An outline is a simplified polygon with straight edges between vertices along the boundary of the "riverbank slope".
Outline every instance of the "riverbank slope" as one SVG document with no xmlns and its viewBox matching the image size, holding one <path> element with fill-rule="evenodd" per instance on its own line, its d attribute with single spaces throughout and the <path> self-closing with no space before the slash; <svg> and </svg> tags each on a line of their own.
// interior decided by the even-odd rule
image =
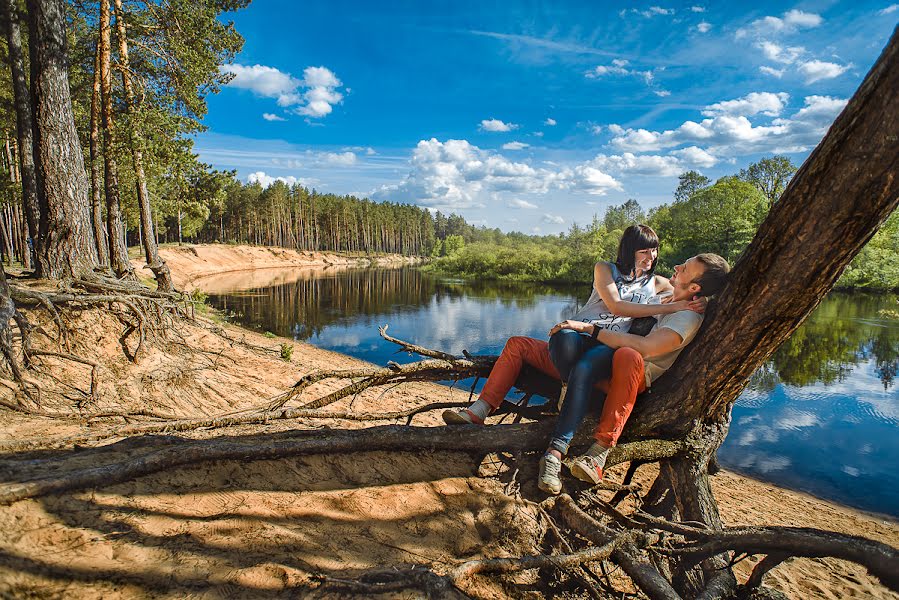
<svg viewBox="0 0 899 600">
<path fill-rule="evenodd" d="M 482 476 L 496 465 L 474 465 L 462 454 L 439 452 L 404 454 L 375 452 L 254 461 L 219 461 L 160 472 L 120 484 L 20 501 L 0 510 L 0 592 L 12 597 L 123 598 L 178 597 L 280 597 L 289 590 L 301 595 L 332 597 L 320 576 L 347 577 L 381 565 L 430 564 L 438 571 L 472 558 L 529 554 L 539 533 L 532 504 L 503 492 L 509 473 L 496 478 Z M 266 405 L 304 375 L 320 369 L 360 368 L 362 361 L 289 339 L 272 338 L 204 317 L 173 331 L 152 333 L 137 364 L 127 359 L 120 340 L 121 324 L 113 314 L 84 310 L 68 321 L 70 353 L 93 356 L 98 363 L 96 394 L 90 398 L 91 368 L 43 356 L 36 372 L 48 408 L 95 414 L 117 412 L 126 416 L 64 419 L 0 412 L 1 475 L 9 482 L 17 477 L 13 464 L 39 470 L 61 456 L 75 455 L 75 446 L 103 446 L 126 459 L 136 450 L 127 442 L 112 444 L 123 426 L 230 413 L 238 415 Z M 830 529 L 899 545 L 899 522 L 864 513 L 725 471 L 712 479 L 726 525 L 788 525 Z M 793 598 L 897 598 L 856 565 L 831 559 L 799 559 L 776 569 L 767 581 Z M 166 248 L 162 251 L 177 280 L 201 285 L 207 276 L 261 265 L 274 275 L 274 267 L 333 269 L 336 263 L 301 262 L 300 257 L 271 250 L 221 246 L 211 252 Z M 415 383 L 388 390 L 370 390 L 332 405 L 333 411 L 378 412 L 407 409 L 434 401 L 465 401 L 467 393 L 428 383 Z M 264 439 L 288 429 L 354 428 L 392 421 L 365 423 L 345 419 L 301 419 L 177 433 L 182 438 Z M 517 584 L 476 576 L 467 591 L 479 597 L 521 597 L 545 588 L 524 576 Z M 518 476 L 524 499 L 542 499 L 534 485 L 536 457 L 529 457 Z M 337 388 L 331 382 L 311 388 L 293 407 Z M 416 416 L 417 425 L 440 425 L 438 413 Z M 749 559 L 736 567 L 743 580 L 757 561 Z M 638 479 L 645 486 L 652 480 L 652 468 L 643 468 Z M 283 343 L 293 349 L 288 361 L 280 358 Z M 609 471 L 611 481 L 623 476 L 620 467 Z M 245 252 L 257 258 L 242 263 Z"/>
</svg>

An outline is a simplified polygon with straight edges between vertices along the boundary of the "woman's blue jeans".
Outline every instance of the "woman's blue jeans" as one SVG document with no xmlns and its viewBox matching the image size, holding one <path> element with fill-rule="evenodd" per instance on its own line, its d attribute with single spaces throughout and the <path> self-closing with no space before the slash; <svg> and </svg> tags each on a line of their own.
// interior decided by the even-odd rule
<svg viewBox="0 0 899 600">
<path fill-rule="evenodd" d="M 560 330 L 549 339 L 549 350 L 550 356 L 563 382 L 568 385 L 564 403 L 558 419 L 553 437 L 550 443 L 550 448 L 558 450 L 563 456 L 567 454 L 571 440 L 589 410 L 595 384 L 600 381 L 611 377 L 612 361 L 615 350 L 597 341 L 589 335 L 578 333 L 571 330 Z"/>
</svg>

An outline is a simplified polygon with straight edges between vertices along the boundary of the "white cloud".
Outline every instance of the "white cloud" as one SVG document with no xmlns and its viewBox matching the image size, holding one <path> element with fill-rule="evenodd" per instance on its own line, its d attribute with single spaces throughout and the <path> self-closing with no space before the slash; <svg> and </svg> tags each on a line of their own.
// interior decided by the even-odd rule
<svg viewBox="0 0 899 600">
<path fill-rule="evenodd" d="M 883 9 L 878 12 L 879 15 L 887 15 L 899 10 L 899 4 L 893 4 Z"/>
<path fill-rule="evenodd" d="M 798 65 L 798 71 L 806 77 L 806 83 L 812 83 L 824 79 L 829 79 L 837 77 L 846 71 L 849 67 L 845 65 L 840 65 L 835 63 L 816 60 L 812 60 Z"/>
<path fill-rule="evenodd" d="M 777 69 L 767 66 L 760 66 L 759 69 L 762 73 L 775 77 L 779 79 L 784 75 L 784 69 Z"/>
<path fill-rule="evenodd" d="M 706 11 L 705 7 L 699 6 L 695 6 L 695 5 L 690 7 L 691 12 L 698 13 L 703 13 Z"/>
<path fill-rule="evenodd" d="M 671 95 L 671 92 L 667 90 L 654 90 L 654 94 L 660 97 L 667 97 Z"/>
<path fill-rule="evenodd" d="M 274 177 L 269 175 L 262 171 L 258 171 L 249 174 L 247 177 L 247 181 L 249 184 L 253 184 L 257 183 L 264 188 L 271 186 L 276 181 L 281 181 L 291 186 L 302 181 L 293 176 L 283 177 Z"/>
<path fill-rule="evenodd" d="M 355 164 L 357 160 L 357 156 L 353 152 L 347 151 L 346 152 L 336 153 L 329 152 L 321 154 L 321 160 L 328 164 L 338 166 L 350 166 Z"/>
<path fill-rule="evenodd" d="M 665 8 L 658 6 L 651 6 L 647 9 L 642 10 L 638 9 L 630 9 L 631 13 L 640 15 L 647 18 L 651 18 L 660 15 L 671 15 L 675 13 L 674 9 Z M 618 13 L 623 16 L 629 11 L 623 10 Z"/>
<path fill-rule="evenodd" d="M 306 67 L 303 79 L 298 79 L 275 68 L 262 65 L 249 66 L 237 64 L 221 65 L 219 71 L 234 75 L 228 86 L 254 91 L 259 96 L 275 99 L 279 107 L 295 107 L 294 112 L 313 118 L 323 117 L 331 112 L 333 107 L 343 99 L 343 95 L 338 90 L 342 83 L 327 67 Z"/>
<path fill-rule="evenodd" d="M 541 221 L 545 223 L 557 225 L 562 225 L 565 221 L 563 217 L 546 213 L 542 216 Z"/>
<path fill-rule="evenodd" d="M 331 113 L 334 105 L 338 104 L 343 99 L 343 95 L 336 90 L 342 83 L 331 70 L 323 67 L 307 67 L 304 71 L 303 85 L 308 88 L 303 95 L 306 104 L 297 109 L 297 113 L 314 118 L 319 118 Z"/>
<path fill-rule="evenodd" d="M 784 23 L 788 26 L 795 26 L 801 28 L 812 28 L 820 26 L 824 19 L 819 15 L 815 13 L 808 13 L 795 9 L 789 11 L 784 14 Z"/>
<path fill-rule="evenodd" d="M 602 196 L 612 189 L 621 190 L 621 184 L 611 176 L 588 164 L 573 167 L 537 168 L 525 162 L 512 161 L 494 152 L 481 149 L 465 140 L 449 140 L 442 142 L 433 138 L 420 141 L 413 152 L 408 175 L 398 185 L 384 186 L 374 192 L 374 198 L 407 201 L 435 208 L 456 210 L 484 205 L 502 193 L 523 194 L 545 194 L 552 190 L 568 190 Z"/>
<path fill-rule="evenodd" d="M 288 73 L 284 73 L 275 68 L 262 65 L 249 66 L 237 64 L 227 64 L 219 67 L 220 72 L 229 74 L 233 76 L 227 85 L 238 88 L 250 90 L 261 96 L 275 98 L 292 92 L 301 83 Z"/>
<path fill-rule="evenodd" d="M 701 33 L 707 33 L 712 28 L 712 24 L 705 21 L 703 21 L 696 25 L 697 30 Z"/>
<path fill-rule="evenodd" d="M 623 151 L 639 152 L 656 151 L 661 149 L 701 143 L 715 156 L 731 156 L 759 152 L 799 152 L 817 144 L 847 101 L 825 96 L 810 96 L 805 98 L 805 106 L 788 118 L 775 118 L 767 125 L 754 125 L 745 115 L 716 114 L 699 122 L 686 121 L 675 129 L 658 132 L 644 129 L 624 129 L 617 126 L 609 126 L 615 136 L 609 144 Z"/>
<path fill-rule="evenodd" d="M 585 77 L 589 79 L 596 79 L 611 75 L 614 76 L 631 76 L 641 78 L 648 85 L 652 85 L 655 75 L 654 70 L 640 70 L 628 68 L 629 61 L 622 59 L 614 59 L 610 65 L 599 65 L 590 70 L 585 73 Z"/>
<path fill-rule="evenodd" d="M 602 132 L 602 126 L 598 125 L 594 125 L 590 127 L 591 134 L 598 135 Z"/>
<path fill-rule="evenodd" d="M 286 121 L 286 119 L 275 114 L 271 113 L 263 113 L 262 116 L 264 120 L 269 121 Z"/>
<path fill-rule="evenodd" d="M 786 64 L 791 64 L 797 60 L 801 55 L 805 54 L 805 48 L 798 46 L 785 48 L 778 44 L 767 40 L 761 40 L 757 45 L 762 51 L 764 55 L 767 59 Z"/>
<path fill-rule="evenodd" d="M 548 118 L 544 121 L 544 125 L 551 126 L 555 126 L 557 125 L 557 121 L 552 118 Z"/>
<path fill-rule="evenodd" d="M 367 146 L 348 146 L 342 148 L 342 151 L 347 152 L 354 152 L 358 153 L 363 152 L 368 156 L 372 156 L 377 154 L 373 147 Z"/>
<path fill-rule="evenodd" d="M 678 158 L 684 167 L 697 168 L 710 168 L 719 162 L 717 158 L 705 150 L 695 146 L 691 146 L 686 148 L 670 153 Z"/>
<path fill-rule="evenodd" d="M 530 147 L 529 144 L 518 141 L 512 141 L 514 142 L 509 142 L 502 145 L 502 149 L 509 150 L 515 151 Z"/>
<path fill-rule="evenodd" d="M 511 208 L 518 209 L 536 209 L 539 207 L 537 205 L 526 201 L 521 199 L 507 199 L 506 205 Z"/>
<path fill-rule="evenodd" d="M 725 115 L 734 115 L 751 116 L 759 113 L 769 116 L 777 116 L 781 113 L 789 99 L 789 94 L 783 92 L 779 93 L 761 92 L 753 92 L 743 97 L 732 100 L 720 102 L 707 106 L 702 111 L 702 115 L 706 116 Z"/>
<path fill-rule="evenodd" d="M 777 33 L 790 33 L 800 29 L 817 27 L 823 23 L 823 18 L 819 15 L 815 13 L 809 13 L 799 10 L 794 9 L 783 14 L 781 18 L 770 16 L 755 20 L 748 27 L 737 29 L 736 36 L 738 39 L 746 36 L 752 33 L 759 35 Z"/>
<path fill-rule="evenodd" d="M 481 121 L 479 128 L 483 131 L 492 132 L 508 132 L 518 128 L 519 125 L 512 123 L 506 123 L 501 120 L 495 119 L 486 119 Z"/>
<path fill-rule="evenodd" d="M 597 155 L 589 164 L 604 172 L 633 175 L 664 177 L 674 177 L 693 168 L 707 168 L 716 165 L 719 159 L 697 146 L 692 146 L 666 155 L 638 155 L 628 152 L 617 155 Z"/>
</svg>

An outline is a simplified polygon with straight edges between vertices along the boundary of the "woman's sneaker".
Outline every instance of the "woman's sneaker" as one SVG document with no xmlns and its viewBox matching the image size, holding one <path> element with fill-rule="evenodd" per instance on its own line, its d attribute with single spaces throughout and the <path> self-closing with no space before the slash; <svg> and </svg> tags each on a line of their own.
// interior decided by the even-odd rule
<svg viewBox="0 0 899 600">
<path fill-rule="evenodd" d="M 562 486 L 560 478 L 562 464 L 560 459 L 553 454 L 547 453 L 542 456 L 539 463 L 538 488 L 547 493 L 554 495 L 558 495 L 561 491 Z"/>
<path fill-rule="evenodd" d="M 453 410 L 446 410 L 442 413 L 442 417 L 445 423 L 449 425 L 460 425 L 469 424 L 484 425 L 484 420 L 479 417 L 470 410 L 466 408 L 467 409 Z"/>
<path fill-rule="evenodd" d="M 604 460 L 602 465 L 595 456 L 583 455 L 574 460 L 571 464 L 570 469 L 571 474 L 576 478 L 587 483 L 597 484 L 602 483 Z"/>
</svg>

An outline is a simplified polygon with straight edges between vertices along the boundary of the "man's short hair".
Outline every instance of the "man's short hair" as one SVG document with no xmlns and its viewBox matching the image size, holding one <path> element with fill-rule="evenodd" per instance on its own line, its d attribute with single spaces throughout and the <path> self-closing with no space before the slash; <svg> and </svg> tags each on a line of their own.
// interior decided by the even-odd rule
<svg viewBox="0 0 899 600">
<path fill-rule="evenodd" d="M 712 296 L 718 294 L 724 288 L 728 281 L 730 269 L 730 266 L 724 258 L 714 253 L 705 253 L 694 256 L 699 262 L 704 266 L 704 271 L 702 275 L 693 281 L 702 287 L 697 296 Z"/>
</svg>

